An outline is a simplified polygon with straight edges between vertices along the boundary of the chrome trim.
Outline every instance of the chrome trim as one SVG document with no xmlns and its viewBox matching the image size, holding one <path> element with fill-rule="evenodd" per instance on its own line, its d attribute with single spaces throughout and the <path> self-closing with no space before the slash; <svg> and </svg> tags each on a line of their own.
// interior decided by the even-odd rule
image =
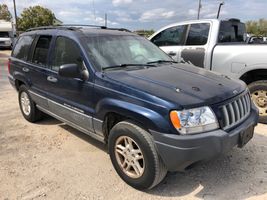
<svg viewBox="0 0 267 200">
<path fill-rule="evenodd" d="M 38 110 L 39 109 L 43 112 L 59 120 L 60 121 L 61 121 L 78 130 L 86 134 L 103 143 L 105 143 L 104 137 L 87 130 L 79 126 L 78 125 L 71 122 L 51 112 L 46 109 L 41 107 L 42 106 L 37 105 Z"/>
</svg>

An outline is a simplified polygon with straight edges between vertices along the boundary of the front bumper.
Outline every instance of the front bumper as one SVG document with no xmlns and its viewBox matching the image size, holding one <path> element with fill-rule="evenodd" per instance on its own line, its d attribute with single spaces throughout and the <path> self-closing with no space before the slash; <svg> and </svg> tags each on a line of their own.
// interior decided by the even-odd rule
<svg viewBox="0 0 267 200">
<path fill-rule="evenodd" d="M 229 132 L 225 132 L 224 130 L 220 129 L 214 131 L 193 135 L 189 135 L 183 136 L 179 135 L 167 134 L 151 131 L 152 136 L 154 137 L 157 148 L 160 155 L 164 163 L 169 171 L 177 171 L 185 169 L 188 166 L 198 161 L 207 160 L 220 154 L 228 151 L 234 147 L 238 145 L 240 136 L 242 132 L 252 126 L 253 128 L 257 125 L 258 119 L 258 111 L 253 104 L 249 117 L 244 121 L 237 127 Z"/>
</svg>

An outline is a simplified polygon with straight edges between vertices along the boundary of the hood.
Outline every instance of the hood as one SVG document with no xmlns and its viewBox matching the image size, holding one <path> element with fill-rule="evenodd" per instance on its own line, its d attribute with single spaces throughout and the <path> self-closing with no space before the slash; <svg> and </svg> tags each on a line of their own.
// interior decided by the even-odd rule
<svg viewBox="0 0 267 200">
<path fill-rule="evenodd" d="M 195 107 L 205 105 L 210 105 L 218 103 L 233 97 L 239 94 L 245 90 L 246 86 L 242 81 L 237 80 L 233 80 L 225 76 L 199 68 L 183 64 L 171 64 L 167 65 L 161 65 L 158 67 L 151 67 L 147 69 L 110 71 L 106 73 L 107 77 L 121 84 L 149 94 L 174 103 L 185 108 Z"/>
</svg>

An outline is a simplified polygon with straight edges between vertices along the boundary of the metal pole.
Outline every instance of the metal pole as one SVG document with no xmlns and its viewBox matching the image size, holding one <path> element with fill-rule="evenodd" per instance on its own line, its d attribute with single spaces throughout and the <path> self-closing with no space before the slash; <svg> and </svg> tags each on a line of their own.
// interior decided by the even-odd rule
<svg viewBox="0 0 267 200">
<path fill-rule="evenodd" d="M 15 22 L 15 27 L 17 32 L 17 26 L 18 28 L 17 21 L 18 23 L 17 18 L 16 4 L 15 0 L 13 0 L 14 8 Z"/>
<path fill-rule="evenodd" d="M 221 2 L 219 5 L 217 16 L 217 20 L 219 17 L 222 5 L 224 5 L 224 2 Z"/>
<path fill-rule="evenodd" d="M 197 19 L 201 18 L 200 17 L 200 12 L 202 5 L 201 4 L 201 0 L 199 0 L 198 11 Z"/>
<path fill-rule="evenodd" d="M 107 13 L 105 13 L 105 27 L 107 27 Z"/>
</svg>

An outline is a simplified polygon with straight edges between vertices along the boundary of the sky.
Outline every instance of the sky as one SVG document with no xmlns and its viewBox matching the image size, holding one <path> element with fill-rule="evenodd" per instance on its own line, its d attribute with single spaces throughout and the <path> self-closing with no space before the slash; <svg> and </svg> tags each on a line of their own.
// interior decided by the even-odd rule
<svg viewBox="0 0 267 200">
<path fill-rule="evenodd" d="M 18 16 L 25 8 L 30 6 L 39 5 L 43 6 L 52 10 L 57 18 L 65 23 L 72 24 L 85 24 L 104 25 L 104 19 L 105 13 L 107 13 L 108 19 L 108 27 L 115 27 L 126 28 L 131 30 L 148 29 L 152 29 L 156 30 L 163 26 L 173 23 L 197 18 L 198 0 L 16 0 Z M 262 18 L 267 18 L 267 0 L 225 0 L 222 8 L 220 17 L 223 19 L 232 18 L 240 18 L 242 21 L 255 20 Z M 200 18 L 215 18 L 217 13 L 219 3 L 223 1 L 215 0 L 202 0 L 202 7 L 201 9 Z M 1 3 L 7 4 L 13 15 L 13 0 L 1 0 Z"/>
</svg>

